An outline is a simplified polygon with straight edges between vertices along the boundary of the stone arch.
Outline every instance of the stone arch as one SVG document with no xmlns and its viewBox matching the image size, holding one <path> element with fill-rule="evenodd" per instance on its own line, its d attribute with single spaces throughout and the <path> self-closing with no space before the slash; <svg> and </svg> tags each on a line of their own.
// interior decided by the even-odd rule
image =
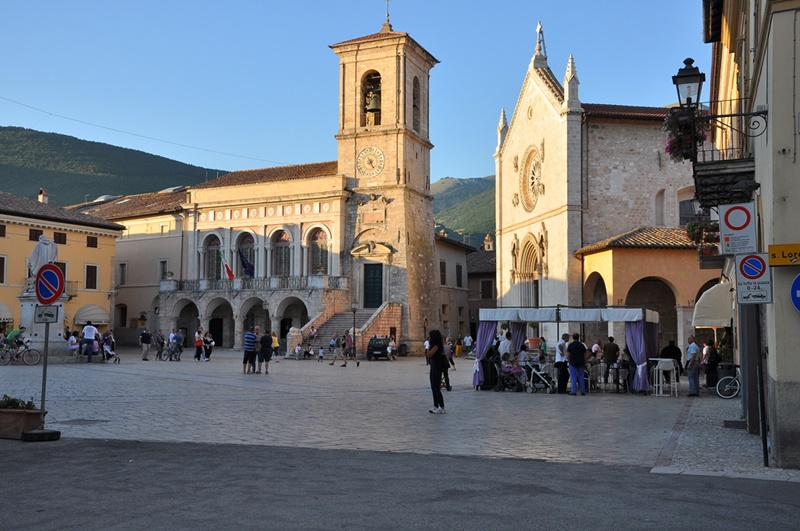
<svg viewBox="0 0 800 531">
<path fill-rule="evenodd" d="M 202 235 L 200 244 L 201 254 L 201 272 L 202 270 L 201 278 L 214 280 L 222 278 L 222 262 L 220 254 L 223 240 L 222 236 L 215 231 L 210 231 Z"/>
<path fill-rule="evenodd" d="M 330 246 L 330 233 L 323 227 L 318 226 L 312 228 L 306 232 L 305 243 L 308 250 L 306 261 L 307 272 L 312 275 L 321 275 L 328 274 L 330 266 L 329 262 Z"/>
<path fill-rule="evenodd" d="M 253 230 L 246 229 L 236 233 L 233 238 L 233 243 L 234 249 L 232 249 L 236 264 L 236 276 L 241 277 L 255 277 L 256 260 L 257 254 L 256 249 L 257 235 Z"/>
<path fill-rule="evenodd" d="M 584 284 L 583 295 L 583 305 L 586 307 L 605 307 L 609 305 L 607 286 L 603 277 L 599 272 L 593 272 L 588 275 Z"/>
<path fill-rule="evenodd" d="M 300 329 L 307 324 L 309 320 L 308 311 L 308 302 L 297 296 L 292 296 L 282 299 L 278 304 L 275 316 L 280 317 L 279 332 L 279 337 L 284 338 L 292 327 Z"/>
<path fill-rule="evenodd" d="M 538 242 L 533 234 L 528 234 L 524 237 L 520 246 L 517 269 L 518 283 L 518 287 L 520 295 L 520 305 L 524 307 L 538 307 L 540 302 L 539 299 L 539 286 L 541 270 L 541 265 Z"/>
<path fill-rule="evenodd" d="M 641 307 L 657 311 L 659 315 L 659 329 L 658 346 L 667 345 L 668 339 L 677 339 L 678 327 L 677 300 L 678 294 L 674 285 L 666 279 L 658 277 L 643 277 L 633 284 L 626 295 L 625 304 L 629 307 Z"/>
<path fill-rule="evenodd" d="M 369 70 L 363 74 L 361 81 L 361 96 L 363 104 L 360 107 L 360 125 L 363 127 L 377 125 L 381 125 L 381 74 L 375 70 Z"/>
</svg>

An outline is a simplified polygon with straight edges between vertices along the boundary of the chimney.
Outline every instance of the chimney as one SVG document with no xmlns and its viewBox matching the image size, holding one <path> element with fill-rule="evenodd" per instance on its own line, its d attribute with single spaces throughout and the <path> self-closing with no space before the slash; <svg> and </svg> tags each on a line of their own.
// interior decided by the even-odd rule
<svg viewBox="0 0 800 531">
<path fill-rule="evenodd" d="M 40 188 L 38 196 L 38 201 L 41 203 L 47 204 L 49 202 L 47 190 L 43 188 Z"/>
</svg>

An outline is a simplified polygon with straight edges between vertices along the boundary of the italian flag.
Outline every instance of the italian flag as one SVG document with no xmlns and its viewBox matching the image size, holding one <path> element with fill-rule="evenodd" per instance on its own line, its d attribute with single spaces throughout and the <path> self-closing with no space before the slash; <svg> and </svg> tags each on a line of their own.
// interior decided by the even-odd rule
<svg viewBox="0 0 800 531">
<path fill-rule="evenodd" d="M 225 274 L 229 280 L 234 280 L 234 274 L 225 257 L 221 249 L 218 251 L 220 256 L 223 269 Z"/>
</svg>

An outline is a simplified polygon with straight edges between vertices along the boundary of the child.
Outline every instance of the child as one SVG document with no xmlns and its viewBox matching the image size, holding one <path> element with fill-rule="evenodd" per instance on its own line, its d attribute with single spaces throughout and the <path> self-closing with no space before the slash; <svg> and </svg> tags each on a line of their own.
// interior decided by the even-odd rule
<svg viewBox="0 0 800 531">
<path fill-rule="evenodd" d="M 295 359 L 299 361 L 300 359 L 301 361 L 302 349 L 302 348 L 300 344 L 297 344 L 295 348 Z"/>
<path fill-rule="evenodd" d="M 318 356 L 318 362 L 322 363 L 324 360 L 324 350 L 323 346 L 321 346 L 319 347 Z"/>
</svg>

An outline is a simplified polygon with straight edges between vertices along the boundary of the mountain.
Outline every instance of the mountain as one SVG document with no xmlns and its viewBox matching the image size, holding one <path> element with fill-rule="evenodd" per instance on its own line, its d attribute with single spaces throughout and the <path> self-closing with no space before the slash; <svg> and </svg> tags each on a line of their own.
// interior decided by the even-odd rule
<svg viewBox="0 0 800 531">
<path fill-rule="evenodd" d="M 48 191 L 50 203 L 61 206 L 81 203 L 105 195 L 124 195 L 155 191 L 178 185 L 193 185 L 229 172 L 219 170 L 202 168 L 139 151 L 54 133 L 47 133 L 16 127 L 0 127 L 0 189 L 20 196 L 36 199 L 40 188 L 44 188 Z"/>
<path fill-rule="evenodd" d="M 437 224 L 437 232 L 444 230 L 450 238 L 456 239 L 479 249 L 487 233 L 494 235 L 495 229 L 495 176 L 488 176 L 481 178 L 467 178 L 461 179 L 449 177 L 441 179 L 431 185 L 431 192 L 434 197 L 434 217 Z"/>
<path fill-rule="evenodd" d="M 47 133 L 16 127 L 0 127 L 0 190 L 36 200 L 40 187 L 48 191 L 50 203 L 60 206 L 74 205 L 93 200 L 104 195 L 126 195 L 157 191 L 180 185 L 194 185 L 229 172 L 198 167 L 139 151 L 54 133 Z M 431 184 L 431 192 L 435 199 L 433 205 L 437 232 L 444 230 L 450 237 L 479 248 L 486 234 L 495 232 L 494 190 L 495 184 L 494 176 L 479 178 L 443 178 Z"/>
</svg>

